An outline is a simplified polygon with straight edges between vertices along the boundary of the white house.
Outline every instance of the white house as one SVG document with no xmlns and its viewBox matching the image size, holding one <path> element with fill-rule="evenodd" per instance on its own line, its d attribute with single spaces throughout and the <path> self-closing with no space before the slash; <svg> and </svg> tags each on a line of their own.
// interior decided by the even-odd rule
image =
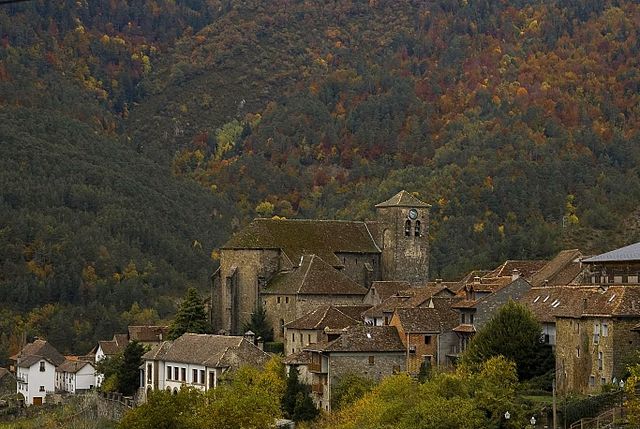
<svg viewBox="0 0 640 429">
<path fill-rule="evenodd" d="M 17 356 L 16 374 L 17 388 L 17 393 L 24 395 L 26 405 L 42 405 L 46 400 L 46 394 L 55 392 L 56 372 L 56 367 L 63 363 L 65 359 L 55 348 L 45 341 L 37 339 L 32 343 L 27 344 Z"/>
<path fill-rule="evenodd" d="M 75 360 L 67 360 L 56 369 L 56 382 L 55 386 L 57 391 L 75 393 L 92 389 L 96 386 L 96 381 L 97 377 L 95 368 L 89 361 Z"/>
<path fill-rule="evenodd" d="M 145 396 L 152 390 L 168 390 L 176 393 L 184 384 L 204 391 L 216 387 L 221 376 L 227 371 L 236 369 L 244 365 L 260 367 L 269 359 L 269 355 L 261 350 L 245 337 L 187 333 L 173 341 L 166 341 L 156 346 L 142 357 L 144 362 L 143 381 Z"/>
</svg>

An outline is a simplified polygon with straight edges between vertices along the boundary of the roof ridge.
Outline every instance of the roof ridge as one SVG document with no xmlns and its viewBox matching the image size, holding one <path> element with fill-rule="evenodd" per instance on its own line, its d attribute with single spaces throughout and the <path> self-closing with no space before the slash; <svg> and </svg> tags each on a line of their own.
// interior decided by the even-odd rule
<svg viewBox="0 0 640 429">
<path fill-rule="evenodd" d="M 311 257 L 311 260 L 310 260 L 307 268 L 304 274 L 301 282 L 297 290 L 298 295 L 299 294 L 306 281 L 307 276 L 312 266 L 315 255 L 311 254 L 312 255 L 305 255 Z M 301 259 L 304 260 L 305 256 L 304 254 Z"/>
</svg>

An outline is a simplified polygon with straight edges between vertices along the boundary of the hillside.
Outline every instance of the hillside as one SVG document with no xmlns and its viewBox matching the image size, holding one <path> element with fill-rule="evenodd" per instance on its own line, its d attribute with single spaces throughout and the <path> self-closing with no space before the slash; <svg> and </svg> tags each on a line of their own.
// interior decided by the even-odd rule
<svg viewBox="0 0 640 429">
<path fill-rule="evenodd" d="M 215 263 L 215 251 L 232 231 L 256 216 L 371 218 L 373 205 L 404 187 L 432 204 L 432 277 L 456 278 L 473 268 L 488 268 L 507 258 L 543 258 L 566 246 L 597 252 L 639 238 L 637 204 L 640 194 L 639 97 L 640 5 L 630 1 L 487 1 L 337 0 L 333 2 L 234 0 L 101 0 L 53 2 L 38 0 L 0 7 L 0 184 L 0 247 L 2 266 L 0 273 L 0 360 L 15 348 L 22 332 L 47 336 L 62 350 L 84 352 L 93 342 L 132 321 L 152 321 L 172 315 L 175 299 L 191 284 L 204 291 Z"/>
</svg>

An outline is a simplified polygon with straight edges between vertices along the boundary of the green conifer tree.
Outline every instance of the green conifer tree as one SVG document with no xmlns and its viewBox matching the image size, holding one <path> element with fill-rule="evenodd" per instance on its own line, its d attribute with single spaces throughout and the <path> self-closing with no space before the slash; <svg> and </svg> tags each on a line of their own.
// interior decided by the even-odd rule
<svg viewBox="0 0 640 429">
<path fill-rule="evenodd" d="M 211 329 L 205 310 L 203 301 L 199 296 L 195 288 L 189 288 L 186 295 L 185 299 L 181 305 L 169 329 L 169 339 L 174 340 L 187 332 L 194 333 L 210 333 Z"/>
<path fill-rule="evenodd" d="M 135 341 L 131 341 L 126 347 L 123 352 L 121 364 L 117 370 L 118 390 L 121 393 L 128 396 L 133 395 L 139 386 L 139 368 L 142 364 L 142 356 L 145 351 L 143 345 Z"/>
<path fill-rule="evenodd" d="M 256 338 L 261 337 L 265 342 L 269 342 L 273 341 L 273 328 L 268 325 L 266 311 L 262 305 L 259 302 L 256 309 L 251 315 L 251 321 L 243 326 L 243 332 L 252 331 L 256 336 Z"/>
<path fill-rule="evenodd" d="M 282 410 L 287 417 L 295 421 L 307 421 L 315 419 L 319 413 L 318 409 L 316 408 L 310 395 L 310 388 L 299 381 L 299 376 L 297 368 L 292 367 L 289 372 L 287 379 L 285 391 L 281 403 Z"/>
</svg>

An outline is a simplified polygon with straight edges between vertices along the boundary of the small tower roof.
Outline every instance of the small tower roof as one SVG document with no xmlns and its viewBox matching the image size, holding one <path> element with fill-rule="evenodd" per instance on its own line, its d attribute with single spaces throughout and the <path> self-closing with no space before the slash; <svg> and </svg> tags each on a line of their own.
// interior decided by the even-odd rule
<svg viewBox="0 0 640 429">
<path fill-rule="evenodd" d="M 405 190 L 402 190 L 395 195 L 389 199 L 383 202 L 376 205 L 375 208 L 392 207 L 413 207 L 428 208 L 432 206 L 421 201 L 409 193 Z"/>
</svg>

